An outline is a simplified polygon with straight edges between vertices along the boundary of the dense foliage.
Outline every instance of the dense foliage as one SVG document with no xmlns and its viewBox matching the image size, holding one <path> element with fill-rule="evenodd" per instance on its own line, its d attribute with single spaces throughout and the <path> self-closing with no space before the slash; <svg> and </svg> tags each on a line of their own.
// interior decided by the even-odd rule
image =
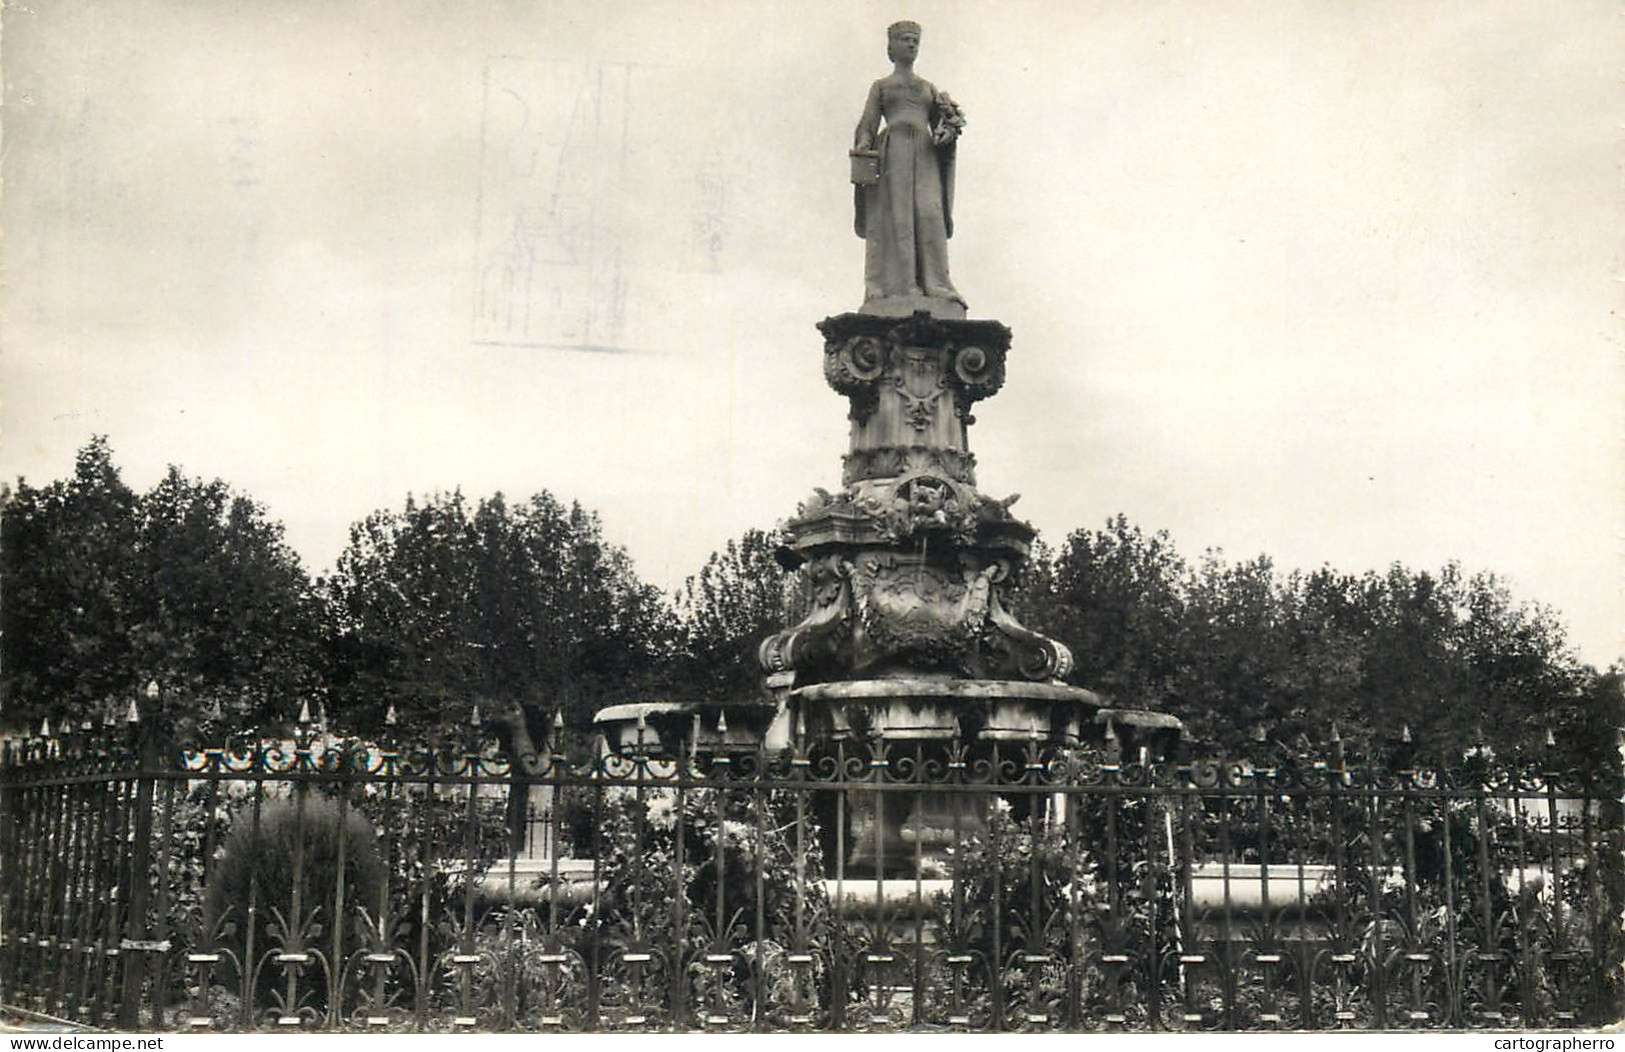
<svg viewBox="0 0 1625 1052">
<path fill-rule="evenodd" d="M 152 490 L 138 494 L 123 483 L 106 441 L 98 437 L 79 452 L 73 477 L 38 489 L 20 481 L 0 513 L 0 574 L 5 594 L 0 609 L 0 719 L 11 725 L 123 718 L 134 700 L 151 721 L 215 722 L 225 726 L 290 718 L 319 680 L 320 615 L 305 571 L 261 506 L 219 481 L 189 479 L 173 466 Z"/>
<path fill-rule="evenodd" d="M 671 647 L 670 616 L 660 592 L 639 580 L 626 552 L 604 541 L 598 516 L 543 492 L 514 507 L 499 494 L 471 505 L 460 493 L 407 500 L 402 512 L 378 511 L 354 526 L 334 573 L 320 584 L 329 606 L 333 660 L 329 675 L 335 713 L 350 728 L 378 732 L 391 706 L 402 721 L 422 732 L 439 733 L 472 719 L 473 709 L 522 736 L 539 739 L 556 713 L 573 726 L 586 726 L 599 706 L 645 696 L 657 686 Z"/>
<path fill-rule="evenodd" d="M 343 813 L 333 800 L 317 795 L 298 802 L 283 796 L 263 801 L 257 821 L 251 814 L 236 816 L 204 893 L 202 933 L 231 948 L 237 960 L 256 963 L 248 954 L 249 924 L 258 923 L 254 935 L 259 949 L 315 945 L 333 926 L 342 860 L 344 901 L 338 905 L 341 916 L 348 916 L 370 891 L 388 879 L 376 832 L 363 814 L 353 809 Z M 276 986 L 275 968 L 260 970 L 260 1000 L 270 1001 Z"/>
<path fill-rule="evenodd" d="M 544 492 L 512 505 L 500 494 L 473 502 L 455 491 L 375 512 L 356 524 L 331 576 L 312 583 L 262 507 L 220 482 L 188 479 L 175 467 L 146 494 L 124 484 L 104 438 L 81 449 L 72 478 L 5 492 L 1 525 L 0 722 L 13 727 L 123 716 L 133 699 L 167 731 L 275 730 L 308 703 L 350 734 L 384 735 L 390 710 L 416 735 L 443 736 L 479 713 L 522 752 L 539 748 L 554 720 L 584 730 L 601 706 L 653 698 L 738 699 L 762 694 L 755 648 L 799 613 L 798 579 L 777 564 L 778 534 L 752 529 L 714 553 L 671 601 L 639 578 L 627 553 L 606 541 L 596 514 Z M 1070 644 L 1078 663 L 1072 679 L 1120 704 L 1167 710 L 1185 719 L 1195 740 L 1226 749 L 1263 737 L 1291 745 L 1325 743 L 1335 725 L 1352 750 L 1379 749 L 1408 730 L 1419 747 L 1445 754 L 1482 742 L 1503 753 L 1554 738 L 1562 757 L 1591 768 L 1619 764 L 1613 728 L 1625 721 L 1620 669 L 1599 673 L 1576 660 L 1554 611 L 1517 600 L 1494 574 L 1401 567 L 1355 575 L 1325 568 L 1282 574 L 1266 556 L 1234 563 L 1211 551 L 1192 564 L 1165 533 L 1147 533 L 1121 517 L 1034 552 L 1019 601 L 1023 621 Z"/>
<path fill-rule="evenodd" d="M 784 571 L 774 556 L 782 541 L 777 531 L 747 530 L 738 540 L 729 540 L 721 551 L 713 552 L 700 572 L 686 580 L 676 602 L 684 639 L 676 687 L 687 696 L 708 700 L 743 699 L 762 694 L 762 674 L 755 655 L 763 639 L 795 621 L 800 596 L 798 576 Z"/>
<path fill-rule="evenodd" d="M 1284 742 L 1326 742 L 1333 726 L 1359 751 L 1396 742 L 1405 732 L 1432 753 L 1461 752 L 1481 742 L 1503 752 L 1542 742 L 1549 729 L 1566 757 L 1588 766 L 1619 762 L 1612 729 L 1625 717 L 1617 669 L 1601 675 L 1576 659 L 1553 610 L 1516 601 L 1493 573 L 1467 574 L 1454 562 L 1433 573 L 1394 565 L 1386 571 L 1352 575 L 1326 568 L 1282 575 L 1266 556 L 1233 564 L 1210 552 L 1193 566 L 1179 555 L 1167 533 L 1148 534 L 1119 516 L 1099 531 L 1075 531 L 1053 557 L 1039 558 L 1023 594 L 1023 619 L 1071 645 L 1078 663 L 1073 679 L 1123 704 L 1168 710 L 1185 719 L 1195 740 L 1230 749 L 1262 735 Z"/>
</svg>

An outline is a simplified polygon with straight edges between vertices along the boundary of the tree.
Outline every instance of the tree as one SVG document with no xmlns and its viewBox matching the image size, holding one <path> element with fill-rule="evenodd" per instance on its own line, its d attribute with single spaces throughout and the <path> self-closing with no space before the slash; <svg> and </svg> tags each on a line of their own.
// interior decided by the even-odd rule
<svg viewBox="0 0 1625 1052">
<path fill-rule="evenodd" d="M 532 752 L 555 714 L 571 726 L 587 727 L 597 708 L 657 690 L 671 650 L 672 620 L 659 591 L 640 581 L 626 552 L 605 542 L 597 516 L 544 492 L 513 508 L 500 493 L 471 507 L 460 491 L 419 501 L 408 497 L 402 512 L 378 511 L 355 525 L 333 574 L 321 582 L 333 625 L 329 671 L 335 713 L 346 726 L 364 733 L 379 733 L 390 708 L 413 732 L 438 735 L 469 721 L 477 704 L 520 752 Z"/>
<path fill-rule="evenodd" d="M 402 512 L 378 511 L 356 524 L 331 576 L 321 582 L 333 628 L 328 672 L 338 724 L 353 732 L 380 735 L 392 710 L 410 739 L 453 737 L 479 713 L 498 732 L 510 757 L 537 756 L 554 720 L 585 730 L 600 706 L 641 698 L 660 688 L 671 655 L 673 626 L 661 593 L 640 581 L 626 552 L 605 542 L 599 519 L 576 504 L 566 507 L 546 491 L 513 509 L 499 493 L 471 507 L 459 491 L 419 501 L 409 496 Z M 515 783 L 508 799 L 508 825 L 517 845 L 528 825 L 528 795 Z"/>
<path fill-rule="evenodd" d="M 1324 741 L 1334 727 L 1354 730 L 1364 724 L 1356 714 L 1363 712 L 1362 680 L 1365 674 L 1371 621 L 1366 608 L 1360 579 L 1323 566 L 1313 572 L 1292 574 L 1282 587 L 1282 600 L 1289 608 L 1281 631 L 1285 641 L 1287 666 L 1284 675 L 1293 699 L 1290 714 L 1296 725 L 1293 729 L 1312 741 Z"/>
<path fill-rule="evenodd" d="M 1169 709 L 1184 719 L 1193 738 L 1223 749 L 1237 749 L 1261 727 L 1278 736 L 1294 737 L 1306 730 L 1301 697 L 1291 674 L 1291 601 L 1277 581 L 1271 561 L 1265 556 L 1234 565 L 1226 563 L 1219 552 L 1210 550 L 1181 583 L 1182 600 L 1177 638 L 1179 655 L 1169 689 Z"/>
<path fill-rule="evenodd" d="M 1354 577 L 1328 568 L 1281 577 L 1266 556 L 1233 565 L 1211 551 L 1194 568 L 1185 563 L 1164 531 L 1149 536 L 1120 515 L 1100 531 L 1075 531 L 1051 561 L 1038 551 L 1022 596 L 1027 622 L 1071 645 L 1078 662 L 1074 681 L 1102 692 L 1112 703 L 1169 711 L 1186 721 L 1190 738 L 1208 748 L 1239 749 L 1259 732 L 1287 742 L 1325 742 L 1334 726 L 1353 750 L 1382 755 L 1407 732 L 1422 753 L 1445 760 L 1481 743 L 1503 753 L 1537 747 L 1551 730 L 1563 762 L 1595 763 L 1603 753 L 1591 742 L 1620 704 L 1608 681 L 1574 657 L 1557 614 L 1543 606 L 1519 602 L 1493 573 L 1466 574 L 1454 562 L 1433 573 L 1399 566 Z"/>
<path fill-rule="evenodd" d="M 800 594 L 800 579 L 782 568 L 775 556 L 783 541 L 778 533 L 752 529 L 710 556 L 699 573 L 686 579 L 677 604 L 684 646 L 676 678 L 678 691 L 690 697 L 714 701 L 747 699 L 762 695 L 763 674 L 755 654 L 763 639 L 795 622 Z"/>
<path fill-rule="evenodd" d="M 151 491 L 138 495 L 122 481 L 105 437 L 96 437 L 79 452 L 73 477 L 38 490 L 21 479 L 0 514 L 0 569 L 6 589 L 0 616 L 0 690 L 6 722 L 97 720 L 112 712 L 122 717 L 133 699 L 150 726 L 169 734 L 204 723 L 231 730 L 289 718 L 318 686 L 319 609 L 300 563 L 262 507 L 221 482 L 188 478 L 174 465 Z M 148 682 L 159 684 L 154 697 L 143 689 Z"/>
<path fill-rule="evenodd" d="M 1574 767 L 1591 772 L 1611 772 L 1617 777 L 1621 772 L 1625 740 L 1621 730 L 1625 727 L 1625 663 L 1617 662 L 1602 672 L 1591 671 L 1577 697 L 1556 714 L 1556 744 Z M 1621 790 L 1625 787 L 1616 782 L 1613 787 L 1613 805 L 1617 816 Z"/>
<path fill-rule="evenodd" d="M 1165 531 L 1148 536 L 1120 515 L 1100 531 L 1078 530 L 1068 537 L 1050 567 L 1043 566 L 1043 550 L 1037 551 L 1028 569 L 1019 614 L 1029 626 L 1070 645 L 1076 664 L 1072 680 L 1098 691 L 1119 705 L 1166 709 L 1178 660 L 1178 639 L 1183 603 L 1181 588 L 1186 567 Z"/>
</svg>

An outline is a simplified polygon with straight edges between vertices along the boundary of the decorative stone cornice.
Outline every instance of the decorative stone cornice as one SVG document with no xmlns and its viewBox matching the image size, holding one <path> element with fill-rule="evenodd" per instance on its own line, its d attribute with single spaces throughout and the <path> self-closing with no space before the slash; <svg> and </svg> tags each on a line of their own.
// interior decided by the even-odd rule
<svg viewBox="0 0 1625 1052">
<path fill-rule="evenodd" d="M 1005 375 L 1005 359 L 1011 343 L 1011 330 L 995 320 L 943 320 L 920 312 L 904 320 L 861 314 L 842 314 L 825 319 L 817 326 L 825 338 L 825 377 L 834 390 L 850 399 L 849 417 L 861 423 L 875 411 L 883 385 L 895 387 L 911 402 L 907 410 L 917 430 L 923 430 L 930 416 L 932 395 L 908 392 L 899 363 L 904 352 L 932 351 L 937 361 L 939 387 L 952 392 L 955 414 L 968 425 L 974 422 L 969 410 L 976 401 L 992 396 L 1002 387 Z"/>
<path fill-rule="evenodd" d="M 833 545 L 912 546 L 928 542 L 933 548 L 952 547 L 1022 560 L 1026 557 L 1035 531 L 1009 512 L 1018 495 L 997 500 L 981 495 L 972 484 L 950 480 L 927 470 L 912 470 L 903 474 L 860 481 L 834 493 L 819 488 L 798 505 L 796 515 L 785 524 L 787 547 L 806 558 Z"/>
<path fill-rule="evenodd" d="M 969 485 L 975 485 L 975 456 L 970 452 L 921 446 L 884 446 L 868 449 L 855 450 L 843 456 L 843 484 L 849 485 L 866 480 L 899 477 L 913 473 L 931 474 Z"/>
</svg>

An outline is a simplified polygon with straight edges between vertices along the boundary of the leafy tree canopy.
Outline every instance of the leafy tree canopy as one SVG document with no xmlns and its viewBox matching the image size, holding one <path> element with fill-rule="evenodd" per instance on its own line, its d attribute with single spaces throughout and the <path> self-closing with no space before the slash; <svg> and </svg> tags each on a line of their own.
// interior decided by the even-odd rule
<svg viewBox="0 0 1625 1052">
<path fill-rule="evenodd" d="M 783 570 L 774 556 L 783 541 L 778 532 L 752 529 L 711 555 L 699 573 L 686 579 L 677 601 L 683 646 L 674 678 L 678 693 L 700 700 L 746 700 L 763 695 L 762 674 L 755 654 L 763 639 L 798 620 L 801 598 L 799 578 Z"/>
<path fill-rule="evenodd" d="M 1457 754 L 1481 743 L 1502 752 L 1543 743 L 1548 728 L 1569 760 L 1606 763 L 1622 715 L 1617 674 L 1600 675 L 1577 660 L 1554 611 L 1517 600 L 1493 573 L 1467 574 L 1454 562 L 1433 573 L 1394 565 L 1386 571 L 1351 575 L 1327 569 L 1281 575 L 1266 556 L 1235 564 L 1210 551 L 1194 566 L 1179 556 L 1166 532 L 1148 534 L 1119 515 L 1100 530 L 1078 530 L 1052 558 L 1039 557 L 1022 596 L 1025 620 L 1071 645 L 1078 662 L 1073 681 L 1100 691 L 1120 704 L 1164 709 L 1182 717 L 1195 741 L 1232 749 L 1261 734 L 1286 742 L 1325 743 L 1334 725 L 1354 748 L 1383 747 L 1409 732 L 1420 749 Z"/>
<path fill-rule="evenodd" d="M 122 718 L 136 699 L 144 716 L 161 724 L 201 720 L 232 729 L 290 717 L 318 685 L 319 610 L 298 558 L 284 542 L 281 524 L 268 520 L 263 507 L 217 480 L 189 479 L 173 466 L 149 492 L 137 494 L 122 481 L 105 437 L 97 437 L 78 452 L 74 476 L 37 489 L 20 480 L 0 510 L 0 574 L 5 586 L 0 610 L 0 718 L 9 725 Z M 149 698 L 145 685 L 157 682 L 157 695 Z"/>
<path fill-rule="evenodd" d="M 625 551 L 606 542 L 597 516 L 543 492 L 514 507 L 500 493 L 471 505 L 460 492 L 407 500 L 402 511 L 379 511 L 354 525 L 334 573 L 320 584 L 332 617 L 332 657 L 329 673 L 335 712 L 351 729 L 376 732 L 393 706 L 402 725 L 418 733 L 435 733 L 471 719 L 473 706 L 517 732 L 538 737 L 557 713 L 571 726 L 587 726 L 597 707 L 645 697 L 658 688 L 672 648 L 672 617 L 659 591 L 639 580 Z"/>
<path fill-rule="evenodd" d="M 530 748 L 555 714 L 581 728 L 603 704 L 663 697 L 733 700 L 761 694 L 756 646 L 800 614 L 799 580 L 776 563 L 777 534 L 752 529 L 714 554 L 678 593 L 674 609 L 636 574 L 626 553 L 605 541 L 596 515 L 544 492 L 513 506 L 500 494 L 472 504 L 456 491 L 375 513 L 355 525 L 333 575 L 313 585 L 262 507 L 221 482 L 187 478 L 175 467 L 145 494 L 124 484 L 105 437 L 80 450 L 72 478 L 0 492 L 0 723 L 15 727 L 120 717 L 135 699 L 152 726 L 243 730 L 286 722 L 310 698 L 358 733 L 379 733 L 391 707 L 405 732 L 434 734 L 467 721 L 475 704 Z M 1119 515 L 1099 530 L 1076 530 L 1055 552 L 1037 545 L 1018 598 L 1025 622 L 1070 644 L 1078 661 L 1073 679 L 1120 704 L 1170 711 L 1184 718 L 1197 744 L 1239 749 L 1258 736 L 1323 745 L 1335 726 L 1352 748 L 1382 750 L 1407 729 L 1419 747 L 1440 755 L 1484 744 L 1503 754 L 1553 738 L 1562 758 L 1593 767 L 1618 765 L 1617 727 L 1625 722 L 1621 668 L 1600 673 L 1578 662 L 1552 609 L 1518 601 L 1494 574 L 1402 567 L 1350 576 L 1330 568 L 1282 575 L 1266 557 L 1233 563 L 1214 551 L 1187 562 L 1165 532 L 1147 533 Z"/>
</svg>

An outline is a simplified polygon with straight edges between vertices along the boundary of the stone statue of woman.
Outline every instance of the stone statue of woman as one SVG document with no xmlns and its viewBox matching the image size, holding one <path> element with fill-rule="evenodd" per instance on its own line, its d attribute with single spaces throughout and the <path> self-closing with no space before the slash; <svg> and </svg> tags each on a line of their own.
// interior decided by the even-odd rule
<svg viewBox="0 0 1625 1052">
<path fill-rule="evenodd" d="M 888 58 L 894 62 L 893 73 L 873 83 L 854 137 L 855 231 L 866 243 L 864 313 L 901 317 L 923 309 L 938 317 L 963 318 L 967 307 L 950 280 L 946 241 L 951 236 L 955 145 L 964 121 L 955 102 L 912 71 L 922 33 L 917 23 L 905 21 L 888 26 Z"/>
</svg>

